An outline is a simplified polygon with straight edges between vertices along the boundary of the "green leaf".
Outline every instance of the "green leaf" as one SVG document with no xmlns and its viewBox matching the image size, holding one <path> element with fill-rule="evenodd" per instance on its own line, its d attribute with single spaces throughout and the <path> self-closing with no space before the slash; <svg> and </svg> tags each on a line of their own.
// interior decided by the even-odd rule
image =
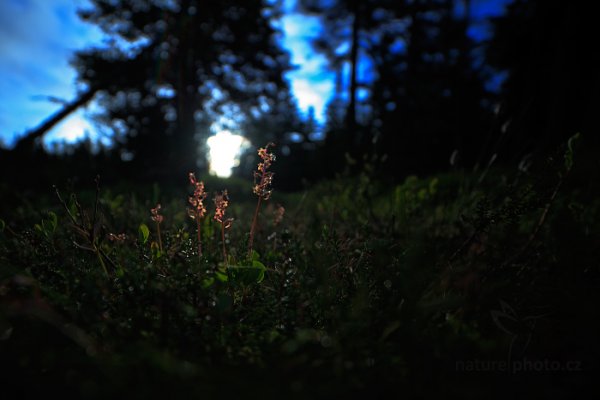
<svg viewBox="0 0 600 400">
<path fill-rule="evenodd" d="M 250 260 L 250 261 L 254 262 L 252 261 L 258 260 L 260 259 L 260 255 L 259 254 L 256 250 L 252 250 L 252 252 Z"/>
<path fill-rule="evenodd" d="M 265 265 L 259 261 L 254 259 L 252 267 L 259 269 L 259 275 L 257 280 L 256 283 L 261 283 L 264 278 L 266 269 L 267 269 Z"/>
<path fill-rule="evenodd" d="M 429 194 L 431 195 L 435 195 L 437 191 L 437 188 L 439 181 L 438 177 L 434 178 L 429 182 Z"/>
<path fill-rule="evenodd" d="M 213 277 L 208 277 L 210 278 L 203 279 L 201 283 L 202 288 L 205 289 L 206 289 L 213 285 L 215 281 L 215 278 Z"/>
<path fill-rule="evenodd" d="M 567 149 L 564 156 L 565 160 L 565 168 L 568 172 L 572 167 L 573 165 L 574 153 L 574 146 L 581 136 L 580 133 L 576 133 L 576 134 L 570 137 L 567 143 Z"/>
<path fill-rule="evenodd" d="M 140 225 L 138 230 L 139 234 L 139 239 L 142 244 L 148 243 L 147 242 L 149 237 L 149 228 L 143 223 L 141 224 Z"/>
<path fill-rule="evenodd" d="M 57 226 L 57 215 L 53 212 L 48 212 L 48 217 L 43 219 L 40 226 L 39 223 L 35 228 L 45 236 L 49 239 L 55 231 Z"/>
<path fill-rule="evenodd" d="M 215 270 L 215 278 L 221 282 L 227 282 L 229 279 L 227 274 L 217 270 L 216 272 Z"/>
<path fill-rule="evenodd" d="M 255 283 L 259 283 L 263 281 L 265 275 L 266 267 L 260 261 L 254 260 L 251 266 L 229 266 L 228 270 L 232 279 L 234 282 L 247 285 Z"/>
<path fill-rule="evenodd" d="M 52 234 L 56 229 L 58 220 L 57 216 L 54 212 L 50 211 L 48 214 L 49 218 L 49 223 L 51 230 Z"/>
<path fill-rule="evenodd" d="M 0 219 L 0 232 L 3 232 L 5 228 L 6 224 L 4 220 Z"/>
<path fill-rule="evenodd" d="M 401 325 L 400 321 L 396 320 L 390 323 L 384 330 L 380 338 L 380 341 L 385 341 L 385 339 L 398 329 Z"/>
<path fill-rule="evenodd" d="M 158 259 L 162 257 L 163 253 L 160 249 L 159 245 L 157 242 L 153 241 L 151 243 L 151 253 L 154 259 Z"/>
</svg>

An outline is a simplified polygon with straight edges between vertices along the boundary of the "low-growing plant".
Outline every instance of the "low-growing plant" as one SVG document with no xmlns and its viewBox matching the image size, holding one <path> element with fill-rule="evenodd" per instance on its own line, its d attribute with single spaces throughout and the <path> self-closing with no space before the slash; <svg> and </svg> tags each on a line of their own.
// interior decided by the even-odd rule
<svg viewBox="0 0 600 400">
<path fill-rule="evenodd" d="M 228 265 L 228 257 L 226 247 L 225 234 L 225 230 L 231 227 L 233 222 L 233 218 L 226 218 L 225 215 L 227 208 L 229 204 L 229 199 L 228 195 L 227 190 L 223 190 L 220 194 L 216 194 L 213 200 L 215 205 L 215 211 L 214 220 L 220 224 L 221 239 L 223 255 L 223 261 L 225 265 Z"/>
<path fill-rule="evenodd" d="M 164 218 L 160 213 L 161 208 L 161 204 L 160 203 L 150 210 L 151 214 L 151 218 L 156 224 L 157 236 L 159 248 L 160 252 L 163 253 L 162 236 L 160 228 L 160 225 L 164 219 Z"/>
<path fill-rule="evenodd" d="M 99 209 L 99 195 L 100 191 L 99 182 L 99 176 L 96 179 L 96 190 L 94 206 L 91 220 L 88 214 L 79 203 L 74 195 L 72 198 L 72 204 L 77 214 L 77 218 L 66 203 L 61 196 L 59 190 L 55 186 L 55 192 L 60 202 L 67 214 L 71 222 L 71 228 L 85 241 L 82 243 L 73 240 L 73 244 L 80 249 L 93 252 L 96 256 L 106 277 L 110 276 L 106 264 L 108 263 L 116 269 L 116 265 L 102 248 L 101 243 L 102 234 L 100 236 L 101 225 Z"/>
<path fill-rule="evenodd" d="M 253 242 L 258 220 L 258 216 L 262 199 L 263 200 L 267 201 L 270 197 L 272 192 L 271 186 L 274 173 L 268 170 L 275 160 L 275 154 L 267 152 L 270 147 L 275 145 L 272 143 L 268 143 L 265 147 L 258 150 L 258 155 L 262 161 L 258 164 L 257 169 L 254 173 L 254 185 L 253 190 L 254 194 L 258 196 L 257 204 L 255 210 L 249 235 L 248 252 L 248 258 L 252 258 Z"/>
<path fill-rule="evenodd" d="M 202 256 L 202 229 L 201 227 L 202 221 L 207 211 L 203 202 L 207 195 L 204 189 L 204 182 L 196 179 L 194 173 L 190 172 L 188 176 L 190 183 L 193 185 L 194 189 L 193 195 L 188 198 L 188 201 L 192 207 L 188 209 L 188 215 L 196 222 L 197 236 L 197 246 L 198 256 L 201 264 Z"/>
</svg>

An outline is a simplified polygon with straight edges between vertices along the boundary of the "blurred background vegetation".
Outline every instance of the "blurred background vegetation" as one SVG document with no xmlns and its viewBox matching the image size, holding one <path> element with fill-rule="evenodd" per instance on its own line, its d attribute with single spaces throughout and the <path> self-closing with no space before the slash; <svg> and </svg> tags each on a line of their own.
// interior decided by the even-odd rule
<svg viewBox="0 0 600 400">
<path fill-rule="evenodd" d="M 76 175 L 88 177 L 100 173 L 106 181 L 118 178 L 164 182 L 192 171 L 208 172 L 207 138 L 225 129 L 243 135 L 252 145 L 245 147 L 234 174 L 247 177 L 256 164 L 254 149 L 271 141 L 278 145 L 277 187 L 298 190 L 306 182 L 315 182 L 349 169 L 356 174 L 364 163 L 375 160 L 382 178 L 397 182 L 412 174 L 424 175 L 458 168 L 476 170 L 489 165 L 529 165 L 540 160 L 575 133 L 581 131 L 590 154 L 597 149 L 598 74 L 595 68 L 598 55 L 583 44 L 593 35 L 591 14 L 583 3 L 513 1 L 496 17 L 484 21 L 475 13 L 495 5 L 494 1 L 447 0 L 417 1 L 352 0 L 340 1 L 298 0 L 294 10 L 301 15 L 319 17 L 321 30 L 310 38 L 313 53 L 326 56 L 328 70 L 335 76 L 335 87 L 324 118 L 300 112 L 285 73 L 293 69 L 288 52 L 281 46 L 282 27 L 274 22 L 283 15 L 285 1 L 120 1 L 96 0 L 80 11 L 80 17 L 104 31 L 105 44 L 77 51 L 71 62 L 77 72 L 78 96 L 38 126 L 22 135 L 12 149 L 2 149 L 2 180 L 13 183 L 43 178 L 45 182 Z M 108 145 L 89 139 L 50 151 L 41 144 L 44 136 L 66 116 L 93 101 L 97 105 L 91 113 L 97 134 L 110 139 Z M 590 172 L 599 170 L 590 164 Z"/>
</svg>

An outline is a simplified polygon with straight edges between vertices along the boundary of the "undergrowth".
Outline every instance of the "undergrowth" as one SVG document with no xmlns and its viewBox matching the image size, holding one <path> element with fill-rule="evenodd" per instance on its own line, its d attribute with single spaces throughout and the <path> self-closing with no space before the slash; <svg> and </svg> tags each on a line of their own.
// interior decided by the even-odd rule
<svg viewBox="0 0 600 400">
<path fill-rule="evenodd" d="M 598 360 L 599 242 L 600 199 L 578 182 L 582 175 L 573 166 L 570 148 L 539 168 L 477 172 L 456 171 L 426 178 L 408 177 L 402 184 L 389 185 L 377 180 L 369 165 L 358 177 L 340 177 L 295 194 L 272 193 L 260 175 L 254 190 L 260 202 L 252 204 L 251 185 L 229 187 L 227 215 L 213 216 L 203 191 L 215 192 L 226 189 L 209 182 L 199 190 L 193 179 L 193 196 L 162 194 L 157 186 L 148 195 L 120 192 L 90 182 L 90 189 L 63 198 L 59 187 L 53 204 L 30 199 L 0 213 L 0 353 L 5 371 L 2 376 L 25 395 L 65 387 L 80 397 L 134 396 L 155 398 L 164 393 L 182 397 L 256 394 L 265 397 L 326 397 L 362 393 L 377 397 L 390 393 L 461 394 L 467 384 L 469 394 L 487 394 L 491 384 L 500 382 L 496 394 L 509 392 L 510 384 L 552 383 L 552 393 L 537 388 L 534 394 L 567 394 L 570 386 L 584 384 Z M 526 362 L 552 362 L 542 371 L 515 371 Z M 477 361 L 507 362 L 507 372 L 488 365 Z"/>
</svg>

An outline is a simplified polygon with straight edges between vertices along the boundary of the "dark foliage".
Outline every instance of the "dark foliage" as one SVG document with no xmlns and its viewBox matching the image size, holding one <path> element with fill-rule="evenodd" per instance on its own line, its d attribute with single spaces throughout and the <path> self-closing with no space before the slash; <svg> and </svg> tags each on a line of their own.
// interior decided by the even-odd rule
<svg viewBox="0 0 600 400">
<path fill-rule="evenodd" d="M 595 36 L 594 25 L 595 16 L 591 12 L 587 3 L 579 1 L 570 2 L 550 1 L 539 2 L 517 0 L 508 9 L 508 14 L 495 20 L 496 33 L 486 51 L 488 63 L 498 69 L 510 72 L 504 85 L 499 111 L 498 129 L 494 130 L 493 150 L 506 160 L 517 161 L 529 152 L 548 152 L 576 132 L 583 132 L 587 139 L 587 145 L 598 149 L 598 120 L 594 112 L 600 107 L 600 75 L 595 67 L 600 61 L 598 53 L 587 48 L 588 41 Z"/>
<path fill-rule="evenodd" d="M 322 183 L 305 192 L 286 196 L 276 193 L 261 213 L 251 259 L 247 258 L 247 234 L 254 206 L 249 183 L 227 181 L 231 203 L 226 215 L 236 219 L 227 231 L 228 263 L 223 263 L 219 225 L 210 216 L 202 222 L 203 256 L 197 258 L 196 223 L 187 217 L 185 193 L 178 189 L 135 187 L 126 192 L 115 189 L 86 190 L 60 201 L 47 196 L 23 197 L 2 188 L 2 196 L 11 207 L 0 214 L 0 342 L 6 384 L 3 390 L 28 395 L 66 390 L 80 398 L 132 397 L 218 397 L 243 396 L 310 398 L 357 395 L 386 398 L 395 395 L 489 396 L 532 395 L 562 397 L 592 385 L 598 366 L 600 272 L 598 268 L 599 212 L 598 189 L 576 158 L 573 165 L 573 140 L 565 152 L 529 172 L 492 169 L 483 176 L 458 172 L 419 179 L 413 176 L 396 186 L 382 185 L 367 168 L 357 179 L 346 177 Z M 149 211 L 162 201 L 161 242 Z M 287 210 L 282 223 L 277 222 L 272 204 L 281 203 Z M 208 191 L 227 182 L 206 181 Z"/>
</svg>

